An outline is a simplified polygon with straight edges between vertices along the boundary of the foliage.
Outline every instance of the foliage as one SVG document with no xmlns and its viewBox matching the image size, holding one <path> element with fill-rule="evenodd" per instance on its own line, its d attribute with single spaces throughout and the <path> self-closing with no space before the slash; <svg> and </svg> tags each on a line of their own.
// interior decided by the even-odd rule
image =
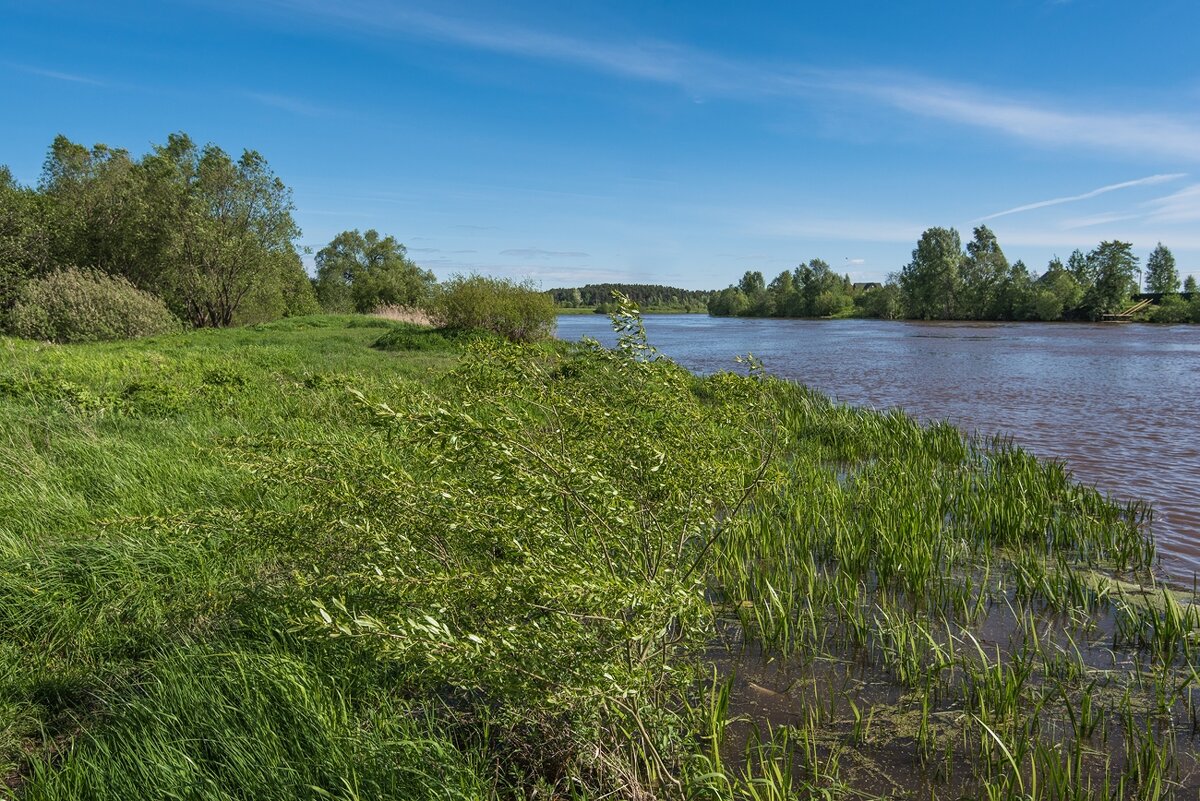
<svg viewBox="0 0 1200 801">
<path fill-rule="evenodd" d="M 316 291 L 322 308 L 328 311 L 355 311 L 368 314 L 383 306 L 420 306 L 430 297 L 435 281 L 433 273 L 421 269 L 407 257 L 405 247 L 391 236 L 381 237 L 374 229 L 361 233 L 357 230 L 340 232 L 316 257 L 317 274 Z"/>
<path fill-rule="evenodd" d="M 418 331 L 373 317 L 314 317 L 152 340 L 55 348 L 0 339 L 0 466 L 20 480 L 0 483 L 0 772 L 23 798 L 779 798 L 796 797 L 1151 798 L 1189 776 L 1198 613 L 1166 591 L 1138 587 L 1155 558 L 1144 506 L 1115 503 L 1007 443 L 970 440 L 946 424 L 923 425 L 900 413 L 847 408 L 803 387 L 769 378 L 751 357 L 751 375 L 692 376 L 651 348 L 634 307 L 617 297 L 621 348 L 547 349 L 485 336 L 463 344 L 440 332 L 432 350 L 389 352 L 369 345 Z"/>
<path fill-rule="evenodd" d="M 548 337 L 552 333 L 556 318 L 555 306 L 549 296 L 539 290 L 529 281 L 518 283 L 511 280 L 473 275 L 468 276 L 456 275 L 442 286 L 430 304 L 430 311 L 441 326 L 451 329 L 487 331 L 515 342 L 530 342 Z"/>
<path fill-rule="evenodd" d="M 175 314 L 195 326 L 222 326 L 314 311 L 313 292 L 294 244 L 300 233 L 293 220 L 290 192 L 255 151 L 245 151 L 236 162 L 214 144 L 199 148 L 186 134 L 174 134 L 139 160 L 125 150 L 98 144 L 89 148 L 58 135 L 50 147 L 37 191 L 16 187 L 8 175 L 0 183 L 0 313 L 9 303 L 21 282 L 74 265 L 125 278 L 140 289 L 159 295 Z"/>
<path fill-rule="evenodd" d="M 1126 304 L 1136 288 L 1135 277 L 1138 260 L 1133 254 L 1131 243 L 1116 241 L 1104 241 L 1086 256 L 1094 277 L 1094 282 L 1085 292 L 1082 305 L 1087 315 L 1094 319 L 1099 319 L 1105 314 L 1117 312 Z"/>
<path fill-rule="evenodd" d="M 555 304 L 563 308 L 592 308 L 608 313 L 613 291 L 619 292 L 643 309 L 673 309 L 688 310 L 703 309 L 712 293 L 705 290 L 691 290 L 661 285 L 612 283 L 602 283 L 570 288 L 556 288 L 548 290 Z"/>
<path fill-rule="evenodd" d="M 0 318 L 12 306 L 23 283 L 27 280 L 44 275 L 49 272 L 51 264 L 51 230 L 47 200 L 37 192 L 17 185 L 7 168 L 0 167 Z"/>
<path fill-rule="evenodd" d="M 169 220 L 163 252 L 171 267 L 162 273 L 158 284 L 170 304 L 195 327 L 229 326 L 248 295 L 264 283 L 285 281 L 295 286 L 297 274 L 303 275 L 293 243 L 301 234 L 291 215 L 293 208 L 290 190 L 272 173 L 262 155 L 248 150 L 235 162 L 215 144 L 199 148 L 185 135 L 175 133 L 146 160 L 157 207 Z"/>
<path fill-rule="evenodd" d="M 1148 320 L 1155 323 L 1176 324 L 1191 322 L 1193 314 L 1192 304 L 1186 301 L 1177 294 L 1168 294 L 1162 298 L 1159 304 L 1151 308 Z"/>
<path fill-rule="evenodd" d="M 1007 282 L 1011 281 L 1011 268 L 993 232 L 986 225 L 974 228 L 973 238 L 966 246 L 966 256 L 961 263 L 962 294 L 958 314 L 967 319 L 996 319 L 1006 317 L 1006 306 L 1011 306 L 1011 294 L 1004 292 Z"/>
<path fill-rule="evenodd" d="M 838 276 L 820 258 L 779 274 L 767 285 L 759 272 L 749 270 L 738 284 L 710 295 L 708 312 L 715 316 L 830 317 L 857 316 L 886 319 L 1051 320 L 1097 319 L 1126 307 L 1136 287 L 1133 277 L 1138 265 L 1129 243 L 1105 242 L 1087 254 L 1076 249 L 1065 264 L 1055 256 L 1040 276 L 1021 261 L 1009 264 L 992 230 L 979 225 L 963 252 L 955 229 L 932 228 L 925 231 L 913 254 L 913 261 L 884 284 L 852 284 L 848 276 Z M 1148 261 L 1148 287 L 1178 287 L 1178 275 L 1171 252 L 1160 243 Z M 1174 320 L 1188 315 L 1179 309 L 1147 312 L 1147 320 Z"/>
<path fill-rule="evenodd" d="M 27 282 L 23 285 L 9 314 L 9 328 L 18 336 L 61 343 L 98 341 L 140 337 L 176 332 L 180 329 L 179 322 L 157 297 L 139 290 L 123 278 L 71 269 L 65 269 Z"/>
<path fill-rule="evenodd" d="M 862 316 L 881 319 L 898 319 L 902 313 L 902 304 L 899 288 L 893 280 L 883 285 L 869 288 L 865 290 L 855 298 L 855 304 Z"/>
<path fill-rule="evenodd" d="M 1173 254 L 1160 241 L 1147 259 L 1146 270 L 1145 291 L 1151 293 L 1173 293 L 1179 291 L 1180 281 Z"/>
<path fill-rule="evenodd" d="M 933 228 L 925 230 L 912 255 L 912 260 L 899 274 L 899 285 L 906 316 L 919 319 L 955 319 L 958 313 L 962 280 L 961 269 L 963 258 L 958 232 L 953 229 Z"/>
<path fill-rule="evenodd" d="M 760 271 L 748 271 L 736 287 L 731 287 L 711 295 L 708 305 L 709 313 L 715 316 L 837 317 L 849 315 L 855 306 L 855 290 L 848 276 L 838 276 L 822 259 L 813 259 L 806 264 L 801 264 L 793 271 L 783 271 L 766 285 Z"/>
</svg>

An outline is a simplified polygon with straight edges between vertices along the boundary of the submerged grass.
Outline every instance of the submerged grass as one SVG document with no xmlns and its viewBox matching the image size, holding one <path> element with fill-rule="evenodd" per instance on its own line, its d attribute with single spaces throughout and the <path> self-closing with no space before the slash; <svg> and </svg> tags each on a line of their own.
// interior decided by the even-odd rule
<svg viewBox="0 0 1200 801">
<path fill-rule="evenodd" d="M 1188 599 L 1154 581 L 1148 509 L 1119 504 L 1073 482 L 1063 464 L 1040 462 L 1004 441 L 971 441 L 948 425 L 921 426 L 903 415 L 842 407 L 805 388 L 767 378 L 751 359 L 751 375 L 696 378 L 653 352 L 634 313 L 622 311 L 620 347 L 520 346 L 366 317 L 310 317 L 244 329 L 73 348 L 0 340 L 0 792 L 22 798 L 864 798 L 1160 798 L 1195 794 L 1199 616 Z"/>
</svg>

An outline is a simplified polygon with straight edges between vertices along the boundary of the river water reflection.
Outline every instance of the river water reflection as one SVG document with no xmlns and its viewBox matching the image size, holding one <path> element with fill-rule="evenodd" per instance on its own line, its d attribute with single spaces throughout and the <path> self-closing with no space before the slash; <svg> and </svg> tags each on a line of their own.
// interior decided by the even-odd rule
<svg viewBox="0 0 1200 801">
<path fill-rule="evenodd" d="M 849 404 L 882 408 L 899 407 L 922 419 L 946 419 L 968 432 L 1007 434 L 1037 455 L 1066 460 L 1078 479 L 1117 496 L 1146 498 L 1155 508 L 1154 530 L 1164 568 L 1177 580 L 1190 583 L 1200 568 L 1200 326 L 1173 326 L 1030 323 L 936 323 L 841 320 L 832 321 L 713 318 L 703 315 L 655 315 L 644 318 L 649 339 L 660 351 L 695 372 L 706 373 L 737 368 L 733 356 L 754 353 L 774 375 L 803 382 Z M 558 337 L 574 341 L 587 334 L 609 345 L 616 339 L 603 315 L 563 315 L 558 320 Z"/>
</svg>

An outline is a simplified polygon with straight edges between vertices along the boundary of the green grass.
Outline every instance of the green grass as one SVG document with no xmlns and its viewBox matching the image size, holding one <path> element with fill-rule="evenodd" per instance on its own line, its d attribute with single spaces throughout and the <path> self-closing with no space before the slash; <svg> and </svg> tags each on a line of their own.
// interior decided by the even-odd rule
<svg viewBox="0 0 1200 801">
<path fill-rule="evenodd" d="M 631 317 L 620 350 L 510 343 L 351 316 L 300 318 L 258 327 L 66 348 L 0 338 L 0 795 L 39 799 L 178 798 L 822 797 L 1159 798 L 1189 791 L 1197 725 L 1196 615 L 1189 599 L 1154 583 L 1145 507 L 1118 505 L 1004 442 L 971 442 L 949 426 L 839 406 L 814 392 L 760 375 L 696 377 L 656 355 Z"/>
</svg>

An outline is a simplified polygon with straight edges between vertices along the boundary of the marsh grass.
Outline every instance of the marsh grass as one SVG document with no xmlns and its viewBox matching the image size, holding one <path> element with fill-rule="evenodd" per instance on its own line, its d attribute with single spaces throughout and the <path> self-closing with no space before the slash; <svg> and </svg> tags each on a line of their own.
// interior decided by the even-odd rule
<svg viewBox="0 0 1200 801">
<path fill-rule="evenodd" d="M 656 353 L 631 309 L 619 309 L 620 347 L 509 344 L 493 337 L 441 332 L 375 317 L 310 317 L 239 329 L 72 348 L 0 340 L 0 767 L 9 794 L 30 798 L 787 798 L 791 797 L 1154 798 L 1195 795 L 1198 677 L 1194 668 L 1199 617 L 1189 599 L 1155 580 L 1149 510 L 1076 485 L 1064 464 L 1041 462 L 1004 440 L 973 441 L 946 424 L 923 426 L 899 413 L 851 409 L 761 371 L 696 378 Z"/>
</svg>

